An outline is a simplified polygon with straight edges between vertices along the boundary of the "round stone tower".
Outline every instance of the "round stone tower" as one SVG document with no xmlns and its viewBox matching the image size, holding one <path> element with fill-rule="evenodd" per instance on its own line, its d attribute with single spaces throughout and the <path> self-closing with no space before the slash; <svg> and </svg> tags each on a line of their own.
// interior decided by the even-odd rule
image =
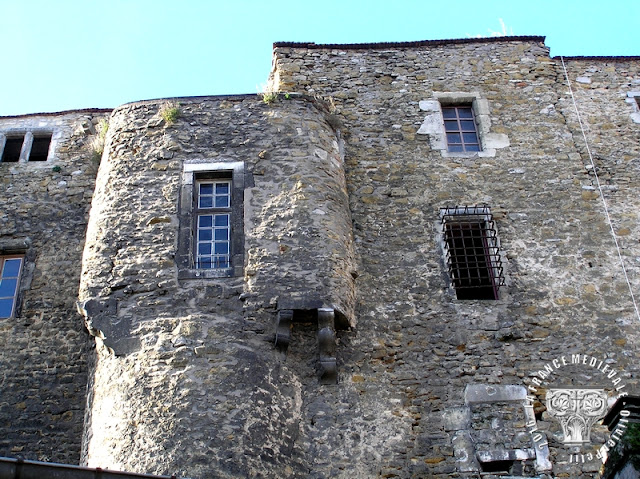
<svg viewBox="0 0 640 479">
<path fill-rule="evenodd" d="M 88 466 L 152 473 L 200 477 L 251 477 L 260 471 L 286 475 L 303 474 L 306 469 L 301 391 L 303 383 L 336 383 L 336 329 L 353 326 L 355 297 L 353 282 L 356 276 L 351 225 L 339 135 L 330 124 L 328 111 L 314 100 L 296 96 L 266 104 L 254 95 L 135 103 L 118 108 L 112 115 L 90 216 L 80 290 L 80 304 L 90 332 L 96 337 L 97 353 L 91 384 L 82 457 Z M 296 327 L 300 333 L 297 361 L 287 360 L 287 350 Z"/>
</svg>

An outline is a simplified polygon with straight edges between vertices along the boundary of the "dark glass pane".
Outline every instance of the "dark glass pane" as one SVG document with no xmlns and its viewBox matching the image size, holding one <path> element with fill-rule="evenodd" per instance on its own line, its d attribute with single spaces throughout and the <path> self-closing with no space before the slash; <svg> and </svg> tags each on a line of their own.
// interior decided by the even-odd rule
<svg viewBox="0 0 640 479">
<path fill-rule="evenodd" d="M 478 143 L 478 139 L 476 133 L 464 133 L 463 136 L 464 142 L 465 144 L 474 143 Z"/>
<path fill-rule="evenodd" d="M 51 141 L 51 135 L 42 136 L 34 137 L 31 150 L 28 161 L 46 161 L 47 159 L 49 148 Z"/>
<path fill-rule="evenodd" d="M 198 218 L 198 226 L 201 227 L 208 227 L 212 226 L 212 220 L 213 216 L 211 215 L 200 215 Z"/>
<path fill-rule="evenodd" d="M 212 267 L 212 263 L 211 258 L 200 258 L 198 265 L 198 268 L 203 269 L 211 269 Z"/>
<path fill-rule="evenodd" d="M 199 241 L 208 241 L 212 239 L 212 230 L 210 229 L 202 229 L 197 233 L 199 233 L 198 237 Z"/>
<path fill-rule="evenodd" d="M 1 160 L 1 162 L 18 162 L 23 143 L 24 137 L 7 138 Z"/>
<path fill-rule="evenodd" d="M 450 121 L 452 120 L 449 120 L 445 121 L 445 130 L 448 131 L 458 131 L 459 129 L 458 123 L 456 120 Z"/>
<path fill-rule="evenodd" d="M 200 197 L 199 206 L 199 208 L 209 208 L 213 207 L 213 197 L 209 196 L 210 197 Z"/>
<path fill-rule="evenodd" d="M 9 318 L 11 315 L 11 313 L 13 305 L 13 299 L 0 299 L 0 318 Z"/>
<path fill-rule="evenodd" d="M 201 184 L 200 185 L 200 194 L 203 195 L 212 195 L 213 193 L 213 184 L 205 183 Z"/>
<path fill-rule="evenodd" d="M 473 121 L 465 120 L 460 122 L 462 130 L 463 131 L 475 131 L 475 125 Z"/>
<path fill-rule="evenodd" d="M 215 206 L 221 208 L 225 208 L 229 206 L 229 197 L 227 196 L 217 196 L 216 198 L 216 202 Z"/>
<path fill-rule="evenodd" d="M 229 246 L 227 242 L 217 242 L 219 243 L 215 243 L 215 254 L 228 254 L 229 250 Z"/>
<path fill-rule="evenodd" d="M 2 279 L 0 282 L 0 297 L 13 297 L 15 294 L 17 286 L 17 279 Z"/>
<path fill-rule="evenodd" d="M 459 118 L 473 118 L 472 112 L 471 108 L 458 108 L 458 114 Z"/>
<path fill-rule="evenodd" d="M 466 145 L 466 151 L 480 151 L 480 149 L 479 145 L 475 144 L 477 145 Z"/>
<path fill-rule="evenodd" d="M 9 259 L 5 261 L 2 273 L 2 277 L 16 277 L 19 275 L 20 267 L 22 261 L 19 257 L 14 259 Z"/>
<path fill-rule="evenodd" d="M 201 255 L 207 255 L 211 254 L 211 244 L 209 243 L 199 243 L 198 248 L 198 254 Z"/>
<path fill-rule="evenodd" d="M 216 268 L 228 268 L 229 266 L 229 262 L 227 258 L 218 258 L 216 262 Z"/>
<path fill-rule="evenodd" d="M 456 118 L 456 113 L 455 108 L 448 107 L 444 107 L 442 108 L 443 118 Z"/>
<path fill-rule="evenodd" d="M 220 195 L 224 195 L 228 194 L 229 190 L 229 184 L 227 183 L 217 183 L 216 186 L 216 194 Z"/>
<path fill-rule="evenodd" d="M 215 218 L 215 226 L 227 226 L 228 224 L 228 215 L 216 215 Z"/>
<path fill-rule="evenodd" d="M 225 241 L 228 240 L 228 229 L 224 228 L 220 229 L 216 229 L 215 232 L 215 240 L 221 241 Z"/>
<path fill-rule="evenodd" d="M 449 145 L 448 150 L 450 152 L 462 152 L 464 151 L 462 145 Z"/>
<path fill-rule="evenodd" d="M 447 142 L 450 144 L 457 144 L 462 143 L 461 139 L 461 135 L 458 133 L 448 133 L 447 136 Z"/>
</svg>

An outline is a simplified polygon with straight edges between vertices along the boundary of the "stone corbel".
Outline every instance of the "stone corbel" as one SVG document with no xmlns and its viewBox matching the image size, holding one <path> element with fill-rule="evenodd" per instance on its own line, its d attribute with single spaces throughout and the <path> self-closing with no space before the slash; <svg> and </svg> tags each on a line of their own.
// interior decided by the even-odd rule
<svg viewBox="0 0 640 479">
<path fill-rule="evenodd" d="M 317 310 L 318 320 L 318 341 L 320 365 L 320 380 L 321 384 L 337 384 L 336 346 L 335 343 L 336 339 L 335 326 L 335 313 L 333 308 L 320 308 Z"/>
<path fill-rule="evenodd" d="M 280 350 L 285 351 L 288 347 L 290 341 L 292 320 L 293 318 L 293 310 L 289 309 L 278 311 L 276 326 L 275 344 Z"/>
<path fill-rule="evenodd" d="M 318 332 L 317 330 L 319 358 L 320 380 L 320 384 L 337 384 L 336 342 L 335 321 L 335 312 L 333 308 L 316 308 Z M 291 331 L 295 309 L 280 309 L 277 315 L 275 333 L 275 346 L 283 352 L 287 351 L 291 338 Z"/>
</svg>

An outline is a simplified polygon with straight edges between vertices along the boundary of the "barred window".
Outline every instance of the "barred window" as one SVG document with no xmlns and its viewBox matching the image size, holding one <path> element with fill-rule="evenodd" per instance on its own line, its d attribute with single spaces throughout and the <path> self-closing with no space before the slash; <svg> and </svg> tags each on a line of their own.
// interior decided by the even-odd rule
<svg viewBox="0 0 640 479">
<path fill-rule="evenodd" d="M 468 104 L 456 106 L 443 106 L 442 111 L 448 148 L 448 152 L 476 152 L 481 150 L 480 143 L 472 106 Z"/>
<path fill-rule="evenodd" d="M 488 207 L 465 207 L 445 207 L 441 211 L 443 237 L 449 275 L 452 286 L 455 290 L 457 299 L 466 300 L 472 299 L 491 300 L 499 299 L 498 290 L 504 283 L 503 269 L 500 256 L 498 239 L 493 218 Z"/>
<path fill-rule="evenodd" d="M 15 315 L 16 303 L 18 294 L 21 274 L 24 257 L 23 255 L 8 255 L 6 256 L 0 256 L 0 318 L 9 318 Z"/>
</svg>

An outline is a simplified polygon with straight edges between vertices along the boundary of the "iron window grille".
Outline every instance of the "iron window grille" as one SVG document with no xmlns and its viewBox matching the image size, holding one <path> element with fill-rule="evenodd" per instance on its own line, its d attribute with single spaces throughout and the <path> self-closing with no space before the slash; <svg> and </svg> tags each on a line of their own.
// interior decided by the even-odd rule
<svg viewBox="0 0 640 479">
<path fill-rule="evenodd" d="M 449 276 L 451 284 L 455 291 L 457 299 L 464 300 L 474 299 L 487 300 L 499 300 L 499 289 L 505 282 L 499 248 L 499 242 L 494 221 L 489 208 L 485 206 L 475 207 L 464 206 L 462 207 L 449 207 L 441 209 L 442 232 Z"/>
<path fill-rule="evenodd" d="M 19 289 L 21 274 L 24 259 L 24 255 L 7 255 L 5 256 L 0 256 L 0 318 L 10 318 L 14 316 Z"/>
<path fill-rule="evenodd" d="M 196 175 L 195 200 L 195 252 L 194 257 L 196 269 L 223 269 L 231 267 L 231 212 L 232 182 L 230 178 L 213 178 L 208 175 Z"/>
<path fill-rule="evenodd" d="M 470 105 L 463 105 L 459 106 L 443 106 L 442 110 L 448 149 L 449 152 L 476 152 L 481 151 L 481 147 L 478 134 L 478 131 L 472 106 Z"/>
</svg>

